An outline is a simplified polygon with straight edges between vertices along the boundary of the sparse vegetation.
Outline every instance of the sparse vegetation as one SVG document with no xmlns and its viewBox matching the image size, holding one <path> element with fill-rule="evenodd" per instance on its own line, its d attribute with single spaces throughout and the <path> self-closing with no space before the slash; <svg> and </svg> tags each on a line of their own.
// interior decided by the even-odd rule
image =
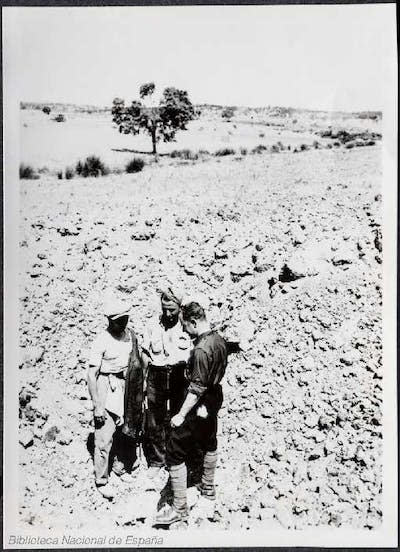
<svg viewBox="0 0 400 552">
<path fill-rule="evenodd" d="M 75 170 L 71 167 L 67 167 L 65 170 L 65 177 L 67 180 L 72 179 L 75 175 Z"/>
<path fill-rule="evenodd" d="M 247 155 L 248 151 L 247 148 L 241 148 L 240 151 L 241 155 Z"/>
<path fill-rule="evenodd" d="M 224 156 L 233 155 L 237 152 L 232 148 L 224 147 L 226 148 L 222 148 L 216 151 L 215 151 L 214 155 L 218 157 Z"/>
<path fill-rule="evenodd" d="M 170 157 L 173 158 L 177 158 L 187 160 L 197 160 L 198 158 L 198 154 L 189 149 L 183 149 L 181 150 L 174 150 L 170 153 Z"/>
<path fill-rule="evenodd" d="M 234 115 L 236 110 L 236 107 L 227 107 L 222 111 L 221 116 L 224 120 L 230 121 Z"/>
<path fill-rule="evenodd" d="M 259 154 L 264 152 L 268 150 L 267 146 L 266 146 L 262 144 L 257 145 L 259 146 L 254 147 L 251 151 L 251 153 L 255 154 Z"/>
<path fill-rule="evenodd" d="M 32 166 L 31 166 L 27 164 L 21 163 L 19 169 L 19 175 L 20 179 L 27 179 L 31 180 L 40 178 L 39 177 L 39 176 L 35 171 Z"/>
<path fill-rule="evenodd" d="M 65 122 L 66 120 L 66 119 L 65 115 L 61 114 L 56 115 L 53 119 L 56 122 Z"/>
<path fill-rule="evenodd" d="M 88 156 L 83 162 L 78 160 L 75 170 L 76 174 L 83 177 L 95 177 L 104 176 L 109 174 L 109 170 L 107 166 L 103 163 L 99 157 L 95 156 Z"/>
<path fill-rule="evenodd" d="M 139 157 L 135 157 L 127 163 L 125 169 L 127 173 L 136 173 L 141 171 L 144 167 L 145 163 L 143 159 Z"/>
</svg>

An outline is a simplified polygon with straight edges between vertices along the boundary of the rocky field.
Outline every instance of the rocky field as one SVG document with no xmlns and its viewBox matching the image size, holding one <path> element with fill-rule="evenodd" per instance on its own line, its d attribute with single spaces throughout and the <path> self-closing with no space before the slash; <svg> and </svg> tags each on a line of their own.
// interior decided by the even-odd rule
<svg viewBox="0 0 400 552">
<path fill-rule="evenodd" d="M 225 401 L 220 416 L 220 457 L 217 476 L 217 512 L 205 516 L 197 502 L 194 488 L 189 493 L 193 507 L 190 524 L 211 528 L 304 528 L 324 525 L 372 529 L 381 525 L 382 383 L 381 344 L 381 145 L 349 149 L 342 148 L 215 158 L 190 162 L 162 159 L 139 173 L 63 181 L 45 175 L 39 180 L 21 181 L 20 288 L 20 518 L 22 527 L 41 529 L 114 529 L 125 526 L 145 527 L 151 525 L 158 498 L 157 490 L 148 489 L 144 460 L 130 482 L 120 482 L 117 498 L 110 504 L 95 492 L 89 435 L 93 432 L 91 406 L 86 387 L 86 355 L 91 339 L 104 324 L 101 312 L 103 290 L 112 287 L 136 309 L 132 322 L 139 337 L 146 322 L 158 309 L 156 287 L 166 275 L 179 279 L 187 290 L 206 293 L 211 299 L 211 320 L 227 338 L 240 341 L 241 352 L 231 355 L 224 384 Z"/>
</svg>

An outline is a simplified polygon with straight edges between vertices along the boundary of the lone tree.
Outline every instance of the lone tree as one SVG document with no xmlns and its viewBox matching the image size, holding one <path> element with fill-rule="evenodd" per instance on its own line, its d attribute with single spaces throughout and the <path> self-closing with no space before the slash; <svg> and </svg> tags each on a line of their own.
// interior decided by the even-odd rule
<svg viewBox="0 0 400 552">
<path fill-rule="evenodd" d="M 117 125 L 120 133 L 137 135 L 141 132 L 149 133 L 152 140 L 152 153 L 157 154 L 156 145 L 161 139 L 165 142 L 174 142 L 176 131 L 187 129 L 187 123 L 195 118 L 195 111 L 186 91 L 181 90 L 171 87 L 165 89 L 158 105 L 156 107 L 153 97 L 156 85 L 152 82 L 141 85 L 139 90 L 140 100 L 133 100 L 130 107 L 126 107 L 124 99 L 114 98 L 112 110 L 113 122 Z"/>
</svg>

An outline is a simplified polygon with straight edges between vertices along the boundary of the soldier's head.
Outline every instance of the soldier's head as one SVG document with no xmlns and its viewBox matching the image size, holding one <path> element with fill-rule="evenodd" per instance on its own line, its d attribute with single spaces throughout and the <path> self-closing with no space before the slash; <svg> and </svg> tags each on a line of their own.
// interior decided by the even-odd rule
<svg viewBox="0 0 400 552">
<path fill-rule="evenodd" d="M 108 327 L 111 333 L 118 334 L 123 332 L 128 324 L 129 320 L 130 307 L 119 299 L 112 293 L 109 291 L 104 293 L 106 297 L 104 305 L 104 314 L 107 318 L 108 322 Z"/>
<path fill-rule="evenodd" d="M 123 316 L 112 317 L 108 317 L 109 330 L 113 331 L 111 332 L 116 334 L 121 333 L 124 331 L 127 325 L 129 320 L 129 316 L 127 315 L 121 315 Z"/>
<path fill-rule="evenodd" d="M 179 299 L 173 293 L 163 292 L 162 291 L 161 298 L 162 317 L 167 326 L 174 326 L 178 322 L 180 309 L 180 303 Z"/>
<path fill-rule="evenodd" d="M 196 302 L 190 302 L 182 307 L 181 312 L 181 321 L 182 327 L 185 332 L 192 337 L 197 337 L 205 331 L 208 324 L 204 308 L 200 304 Z"/>
</svg>

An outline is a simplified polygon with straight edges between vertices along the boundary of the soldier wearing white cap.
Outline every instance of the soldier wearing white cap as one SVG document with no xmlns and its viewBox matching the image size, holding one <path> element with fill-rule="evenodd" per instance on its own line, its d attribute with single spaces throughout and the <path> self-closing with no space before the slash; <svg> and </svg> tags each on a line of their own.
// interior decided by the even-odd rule
<svg viewBox="0 0 400 552">
<path fill-rule="evenodd" d="M 124 398 L 125 378 L 131 352 L 139 355 L 136 336 L 132 330 L 128 328 L 129 314 L 129 307 L 114 297 L 109 297 L 105 304 L 103 312 L 108 321 L 108 327 L 98 334 L 92 345 L 89 357 L 89 364 L 87 381 L 94 408 L 95 438 L 94 465 L 96 487 L 105 498 L 111 499 L 114 495 L 114 491 L 109 483 L 109 466 L 110 454 L 113 444 L 117 455 L 114 459 L 113 470 L 117 475 L 121 475 L 132 467 L 135 449 L 130 440 L 122 434 L 121 429 L 124 419 Z"/>
</svg>

